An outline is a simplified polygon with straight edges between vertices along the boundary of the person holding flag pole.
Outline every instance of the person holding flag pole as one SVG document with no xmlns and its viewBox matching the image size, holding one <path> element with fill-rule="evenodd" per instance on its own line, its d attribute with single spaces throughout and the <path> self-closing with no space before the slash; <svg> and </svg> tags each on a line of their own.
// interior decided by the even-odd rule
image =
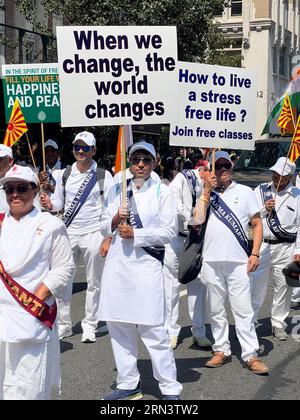
<svg viewBox="0 0 300 420">
<path fill-rule="evenodd" d="M 300 190 L 291 183 L 296 167 L 294 161 L 300 156 L 300 116 L 299 116 L 294 134 L 287 157 L 281 157 L 270 169 L 272 173 L 272 181 L 266 184 L 262 184 L 254 190 L 261 205 L 261 215 L 263 222 L 263 242 L 261 251 L 260 266 L 253 275 L 252 296 L 252 303 L 255 315 L 255 323 L 257 320 L 259 311 L 263 304 L 269 282 L 273 277 L 274 287 L 271 315 L 272 333 L 276 339 L 282 341 L 287 340 L 286 325 L 285 320 L 288 315 L 291 301 L 292 288 L 287 285 L 282 270 L 288 264 L 293 260 L 300 261 Z"/>
</svg>

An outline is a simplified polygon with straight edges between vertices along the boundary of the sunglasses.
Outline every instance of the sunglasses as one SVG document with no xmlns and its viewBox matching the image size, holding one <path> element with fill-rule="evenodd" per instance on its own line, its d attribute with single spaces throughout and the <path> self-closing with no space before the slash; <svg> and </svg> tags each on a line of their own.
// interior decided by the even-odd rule
<svg viewBox="0 0 300 420">
<path fill-rule="evenodd" d="M 232 164 L 229 162 L 225 162 L 223 163 L 216 163 L 215 165 L 215 169 L 218 170 L 222 169 L 223 168 L 229 170 L 232 168 Z"/>
<path fill-rule="evenodd" d="M 75 152 L 79 152 L 81 149 L 86 153 L 90 152 L 93 147 L 94 146 L 81 145 L 75 144 L 74 143 L 73 148 Z"/>
<path fill-rule="evenodd" d="M 25 184 L 23 185 L 19 185 L 15 187 L 16 186 L 6 185 L 3 188 L 6 194 L 10 195 L 14 193 L 16 191 L 17 194 L 22 194 L 26 193 L 29 189 L 31 189 L 33 188 L 29 185 Z"/>
<path fill-rule="evenodd" d="M 141 160 L 144 164 L 149 165 L 154 162 L 154 160 L 150 158 L 142 157 L 135 157 L 130 160 L 130 162 L 135 165 L 136 165 L 140 163 Z"/>
</svg>

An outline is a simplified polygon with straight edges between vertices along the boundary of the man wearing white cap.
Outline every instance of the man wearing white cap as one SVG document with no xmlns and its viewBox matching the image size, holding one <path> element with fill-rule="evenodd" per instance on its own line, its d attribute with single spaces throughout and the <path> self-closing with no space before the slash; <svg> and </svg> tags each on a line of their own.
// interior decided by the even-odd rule
<svg viewBox="0 0 300 420">
<path fill-rule="evenodd" d="M 49 399 L 54 388 L 58 388 L 60 384 L 60 352 L 57 331 L 55 324 L 56 309 L 55 298 L 63 295 L 63 290 L 72 278 L 74 267 L 71 248 L 65 227 L 61 221 L 46 213 L 38 212 L 33 203 L 38 190 L 36 174 L 28 167 L 14 165 L 0 181 L 6 195 L 10 211 L 1 219 L 0 236 L 0 389 L 0 399 L 11 400 L 32 400 Z"/>
<path fill-rule="evenodd" d="M 129 153 L 130 168 L 134 178 L 127 181 L 127 204 L 125 208 L 121 206 L 122 200 L 120 189 L 113 188 L 109 194 L 108 201 L 101 223 L 101 230 L 104 236 L 113 235 L 103 273 L 99 312 L 99 319 L 106 321 L 109 331 L 118 374 L 117 379 L 117 388 L 102 399 L 107 400 L 138 399 L 143 397 L 140 385 L 140 376 L 137 366 L 138 349 L 137 344 L 137 334 L 138 332 L 150 355 L 153 368 L 153 372 L 165 400 L 180 400 L 182 385 L 176 381 L 176 366 L 165 323 L 163 272 L 164 245 L 175 237 L 177 230 L 175 201 L 168 188 L 159 181 L 155 181 L 150 175 L 155 166 L 156 153 L 152 144 L 140 142 L 133 145 Z"/>
<path fill-rule="evenodd" d="M 51 199 L 44 193 L 41 197 L 42 205 L 50 210 L 57 211 L 64 209 L 63 220 L 66 224 L 72 247 L 75 265 L 78 266 L 80 256 L 82 252 L 86 270 L 87 286 L 85 309 L 85 316 L 81 324 L 83 332 L 82 337 L 82 342 L 96 342 L 97 316 L 100 291 L 100 284 L 104 263 L 104 259 L 100 257 L 99 252 L 100 245 L 104 239 L 100 232 L 99 224 L 102 216 L 104 198 L 113 184 L 113 178 L 109 172 L 97 167 L 97 163 L 92 159 L 96 152 L 96 140 L 92 133 L 85 131 L 77 134 L 73 142 L 73 151 L 76 162 L 60 173 L 57 179 L 55 191 Z M 59 301 L 58 322 L 60 339 L 72 335 L 72 325 L 70 313 L 70 303 L 72 292 L 72 284 L 67 291 L 64 299 Z M 68 170 L 69 176 L 65 177 Z"/>
<path fill-rule="evenodd" d="M 292 185 L 291 180 L 296 169 L 296 165 L 283 156 L 270 169 L 272 172 L 272 182 L 266 184 L 262 184 L 254 190 L 260 203 L 261 209 L 261 215 L 263 222 L 263 243 L 261 251 L 260 266 L 253 276 L 252 302 L 255 314 L 255 321 L 257 321 L 258 314 L 263 304 L 269 283 L 273 280 L 274 284 L 273 301 L 271 311 L 271 315 L 272 331 L 275 338 L 282 341 L 286 340 L 288 336 L 285 330 L 286 326 L 285 319 L 288 315 L 291 301 L 292 289 L 286 284 L 282 269 L 294 259 L 300 261 L 300 190 Z"/>
<path fill-rule="evenodd" d="M 59 158 L 59 150 L 58 145 L 56 141 L 52 139 L 48 139 L 45 144 L 46 171 L 40 171 L 41 182 L 41 186 L 43 190 L 47 192 L 50 197 L 54 192 L 57 178 L 61 170 L 67 166 L 61 162 Z"/>
<path fill-rule="evenodd" d="M 196 217 L 203 204 L 209 213 L 203 248 L 203 264 L 201 272 L 201 279 L 207 286 L 207 296 L 211 319 L 211 327 L 214 340 L 213 351 L 213 357 L 204 365 L 209 368 L 217 368 L 231 361 L 231 349 L 229 339 L 229 327 L 225 303 L 229 300 L 235 322 L 236 333 L 241 346 L 242 352 L 241 356 L 247 368 L 252 372 L 259 375 L 266 375 L 270 370 L 256 357 L 259 346 L 253 320 L 253 311 L 251 303 L 251 273 L 256 270 L 259 264 L 259 251 L 262 239 L 262 225 L 259 212 L 259 205 L 253 191 L 248 187 L 238 184 L 232 180 L 232 163 L 229 154 L 223 151 L 216 151 L 215 156 L 215 171 L 216 175 L 212 177 L 216 186 L 212 191 L 213 183 L 205 185 L 205 189 L 196 205 Z M 249 221 L 253 229 L 253 246 L 251 250 L 247 234 Z M 195 222 L 203 222 L 204 217 L 199 221 L 197 216 Z"/>
<path fill-rule="evenodd" d="M 12 149 L 6 145 L 0 144 L 0 179 L 4 177 L 8 170 L 12 167 L 13 163 L 13 156 Z M 9 208 L 8 204 L 6 200 L 6 196 L 3 190 L 1 188 L 0 193 L 0 214 L 9 210 Z"/>
</svg>

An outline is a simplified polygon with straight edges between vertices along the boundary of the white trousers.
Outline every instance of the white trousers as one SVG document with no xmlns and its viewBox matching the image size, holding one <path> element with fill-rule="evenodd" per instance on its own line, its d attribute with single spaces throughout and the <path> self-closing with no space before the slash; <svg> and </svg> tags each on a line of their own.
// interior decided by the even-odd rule
<svg viewBox="0 0 300 420">
<path fill-rule="evenodd" d="M 60 384 L 60 351 L 57 333 L 54 338 L 46 342 L 35 342 L 31 341 L 12 343 L 4 342 L 0 340 L 0 400 L 46 400 L 50 399 L 52 392 L 59 390 Z"/>
<path fill-rule="evenodd" d="M 182 250 L 184 244 L 185 238 L 178 236 L 170 243 L 165 246 L 166 251 L 165 254 L 163 271 L 164 279 L 164 289 L 166 304 L 166 326 L 170 336 L 178 336 L 180 331 L 180 325 L 178 324 L 179 310 L 179 298 L 180 284 L 178 281 L 178 266 L 179 256 Z M 206 332 L 205 326 L 204 324 L 206 320 L 206 308 L 205 304 L 206 288 L 201 282 L 199 276 L 197 279 L 187 284 L 188 302 L 188 307 L 189 313 L 192 323 L 192 333 L 196 336 L 205 336 Z"/>
<path fill-rule="evenodd" d="M 152 326 L 142 325 L 138 325 L 127 323 L 107 321 L 107 324 L 110 336 L 115 360 L 118 373 L 117 380 L 117 387 L 121 389 L 135 389 L 140 381 L 140 375 L 137 366 L 138 353 L 137 338 L 137 332 L 139 332 L 141 338 L 149 353 L 151 359 L 154 376 L 159 383 L 160 390 L 163 395 L 180 395 L 183 386 L 176 380 L 177 372 L 174 356 L 167 331 L 164 325 Z"/>
<path fill-rule="evenodd" d="M 84 235 L 69 235 L 74 259 L 75 267 L 78 267 L 80 256 L 82 252 L 86 273 L 87 287 L 85 305 L 85 318 L 83 319 L 81 324 L 83 329 L 88 328 L 95 330 L 98 323 L 97 316 L 100 297 L 100 289 L 101 279 L 105 261 L 106 260 L 99 255 L 99 248 L 104 238 L 99 231 L 98 231 Z M 72 293 L 73 280 L 66 288 L 63 299 L 57 299 L 58 309 L 57 325 L 64 328 L 73 326 L 72 325 L 70 310 L 70 304 Z M 73 281 L 75 277 L 75 272 L 74 274 Z"/>
<path fill-rule="evenodd" d="M 300 287 L 296 287 L 298 288 L 293 288 L 292 295 L 292 299 L 291 297 L 292 302 L 300 302 Z"/>
<path fill-rule="evenodd" d="M 267 291 L 268 285 L 273 281 L 273 300 L 271 310 L 271 322 L 273 327 L 281 328 L 285 329 L 287 325 L 284 321 L 289 314 L 292 292 L 292 288 L 287 285 L 283 274 L 282 269 L 293 260 L 294 248 L 293 244 L 276 244 L 272 245 L 263 243 L 261 249 L 260 264 L 258 268 L 252 275 L 252 304 L 254 311 L 254 320 L 257 321 L 259 312 L 263 304 Z"/>
<path fill-rule="evenodd" d="M 228 298 L 234 318 L 237 336 L 241 346 L 242 352 L 242 358 L 245 362 L 252 356 L 257 356 L 259 345 L 253 321 L 254 314 L 251 303 L 250 278 L 247 272 L 247 263 L 225 262 L 204 262 L 202 267 L 201 274 L 202 281 L 207 285 L 207 292 L 208 302 L 211 320 L 211 327 L 214 340 L 213 350 L 224 352 L 228 357 L 231 353 L 229 338 L 229 327 L 225 305 Z"/>
</svg>

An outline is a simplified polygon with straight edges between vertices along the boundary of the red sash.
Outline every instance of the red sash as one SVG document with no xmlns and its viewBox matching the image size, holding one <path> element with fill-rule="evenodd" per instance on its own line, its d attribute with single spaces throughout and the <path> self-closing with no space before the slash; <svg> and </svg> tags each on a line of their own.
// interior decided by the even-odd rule
<svg viewBox="0 0 300 420">
<path fill-rule="evenodd" d="M 29 313 L 36 318 L 46 326 L 51 329 L 56 318 L 57 312 L 57 306 L 55 302 L 50 307 L 43 301 L 17 283 L 5 270 L 1 261 L 0 262 L 0 278 L 8 291 L 15 300 L 17 302 Z"/>
</svg>

